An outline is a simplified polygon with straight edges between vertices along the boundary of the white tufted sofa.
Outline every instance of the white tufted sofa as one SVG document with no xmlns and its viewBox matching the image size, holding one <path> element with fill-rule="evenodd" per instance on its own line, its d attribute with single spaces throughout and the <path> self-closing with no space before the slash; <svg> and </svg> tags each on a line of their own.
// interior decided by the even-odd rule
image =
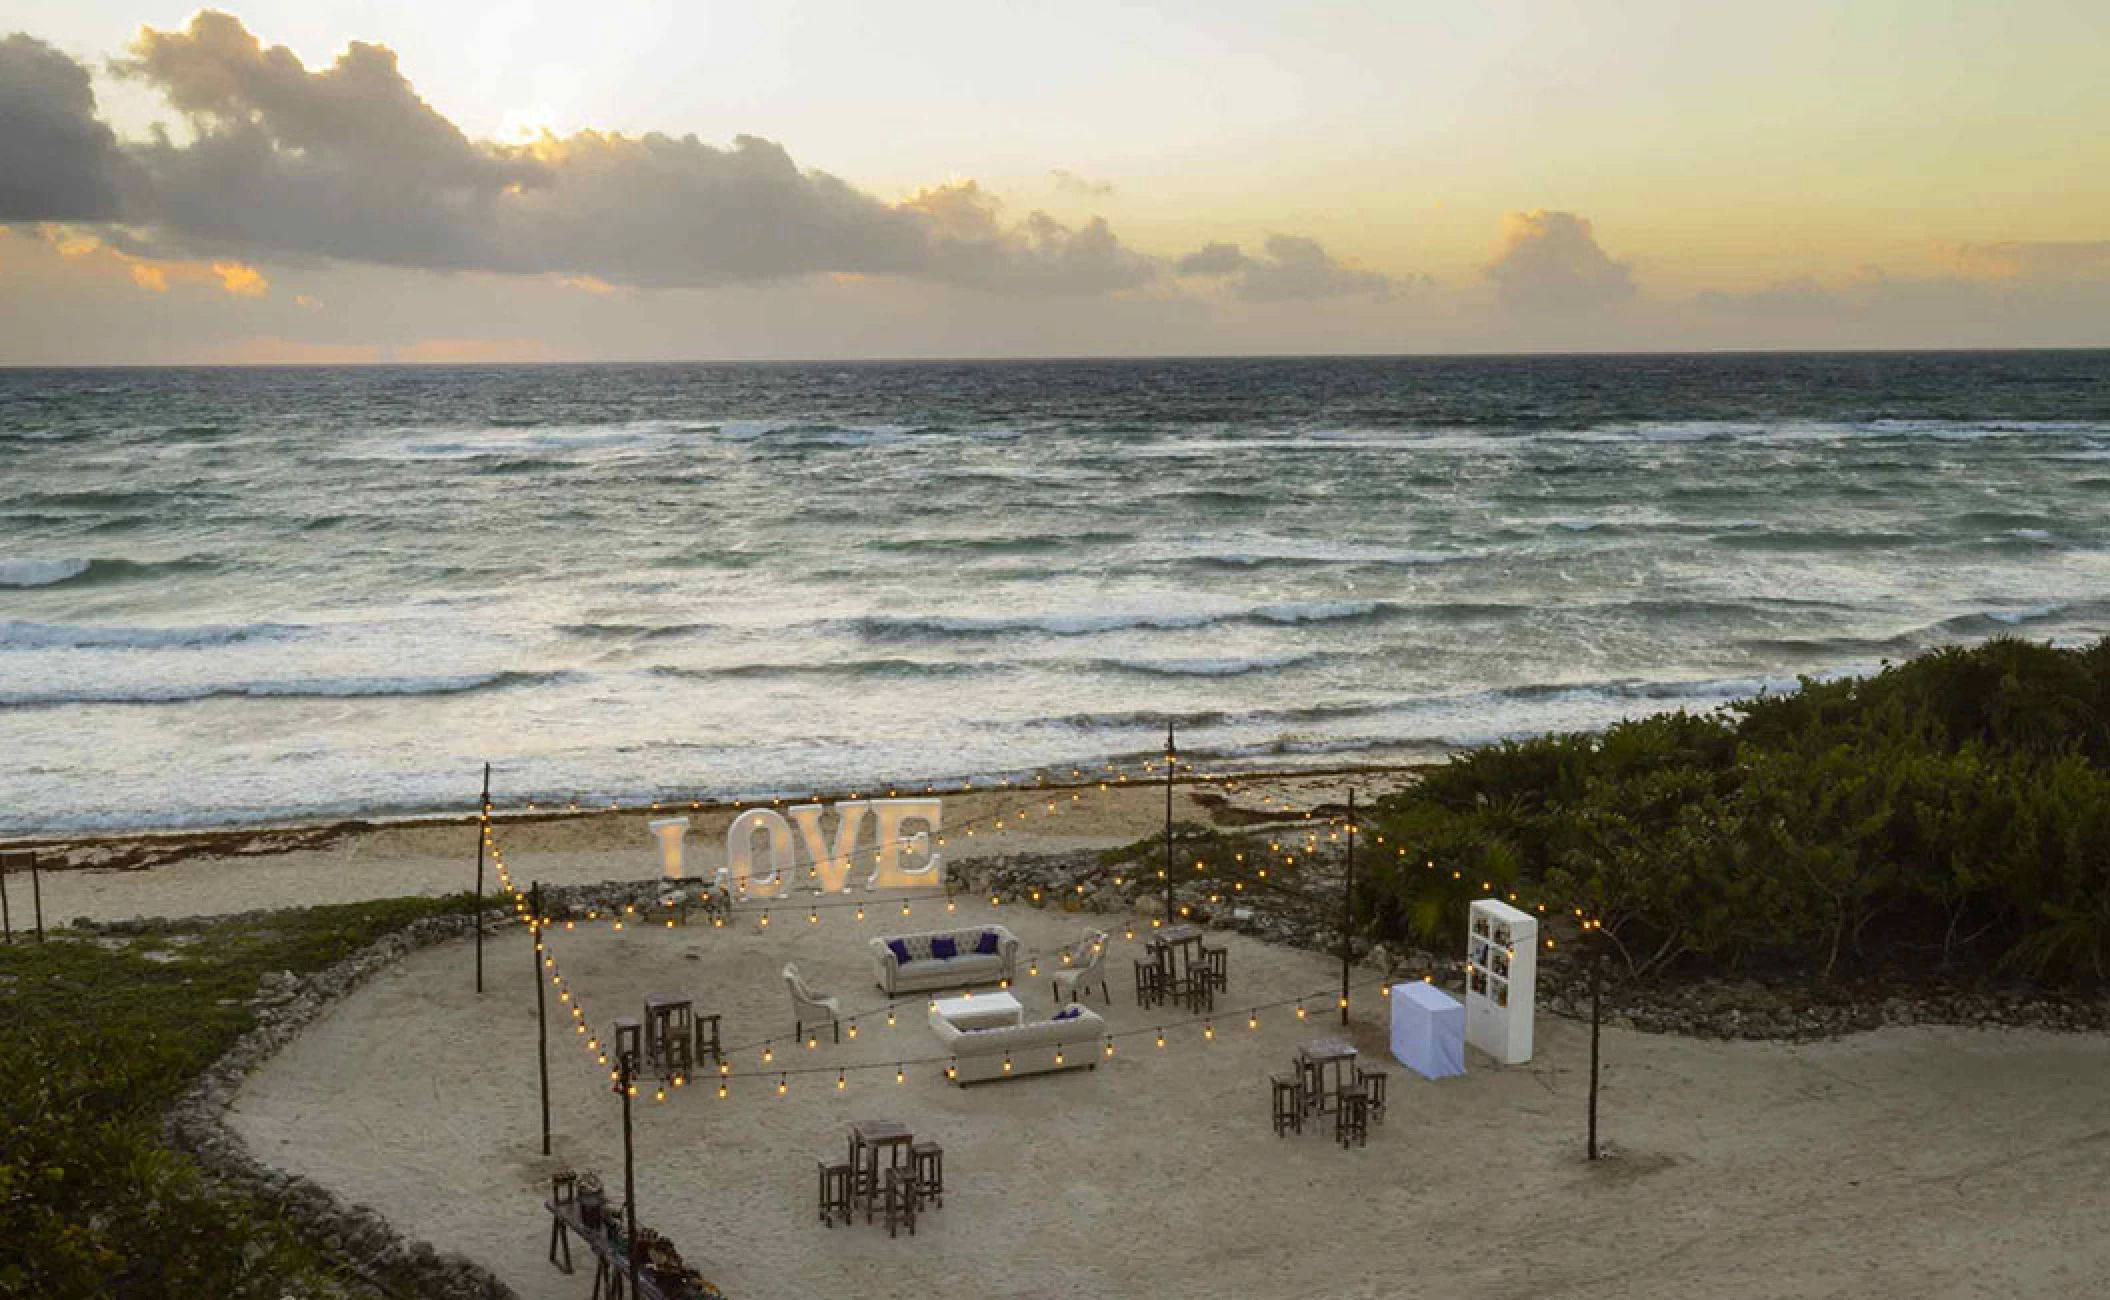
<svg viewBox="0 0 2110 1300">
<path fill-rule="evenodd" d="M 878 986 L 890 996 L 917 991 L 1013 980 L 1019 940 L 1003 926 L 990 925 L 957 930 L 875 938 L 870 941 Z M 948 959 L 933 956 L 932 942 L 940 937 L 953 940 L 956 954 Z M 986 954 L 975 951 L 984 932 L 996 935 L 996 953 Z M 910 958 L 904 963 L 892 949 L 893 942 L 901 944 Z"/>
<path fill-rule="evenodd" d="M 1077 1068 L 1096 1068 L 1106 1031 L 1106 1020 L 1090 1009 L 1074 1004 L 1062 1010 L 1075 1013 L 1067 1017 L 980 1029 L 959 1029 L 933 1011 L 928 1018 L 943 1050 L 952 1055 L 958 1084 Z M 1007 1058 L 1011 1067 L 1007 1073 L 1003 1066 Z"/>
</svg>

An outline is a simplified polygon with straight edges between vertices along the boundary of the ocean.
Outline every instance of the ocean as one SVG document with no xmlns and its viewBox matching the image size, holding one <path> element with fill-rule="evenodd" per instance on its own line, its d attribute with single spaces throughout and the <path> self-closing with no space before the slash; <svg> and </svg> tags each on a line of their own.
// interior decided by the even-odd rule
<svg viewBox="0 0 2110 1300">
<path fill-rule="evenodd" d="M 1175 720 L 1184 752 L 1211 767 L 1411 761 L 1495 739 L 1725 701 L 2001 633 L 2071 644 L 2110 634 L 2110 352 L 2048 353 L 389 368 L 0 370 L 0 834 L 62 833 L 468 810 L 488 760 L 500 803 L 735 797 L 1022 773 L 1153 753 Z"/>
</svg>

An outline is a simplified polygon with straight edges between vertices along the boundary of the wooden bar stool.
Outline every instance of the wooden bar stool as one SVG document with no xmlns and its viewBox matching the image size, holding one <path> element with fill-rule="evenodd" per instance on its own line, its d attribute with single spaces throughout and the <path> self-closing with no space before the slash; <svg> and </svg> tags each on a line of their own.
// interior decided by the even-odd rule
<svg viewBox="0 0 2110 1300">
<path fill-rule="evenodd" d="M 1202 970 L 1207 981 L 1215 991 L 1228 992 L 1228 948 L 1222 946 L 1212 947 L 1204 945 L 1199 949 L 1204 960 Z"/>
<path fill-rule="evenodd" d="M 1303 1088 L 1301 1079 L 1293 1076 L 1273 1075 L 1271 1079 L 1272 1095 L 1272 1118 L 1274 1131 L 1278 1137 L 1289 1131 L 1301 1132 L 1304 1112 Z"/>
<path fill-rule="evenodd" d="M 1134 962 L 1137 1000 L 1139 1007 L 1149 1008 L 1161 1005 L 1165 999 L 1164 971 L 1154 960 L 1138 959 Z"/>
<path fill-rule="evenodd" d="M 548 1252 L 549 1262 L 568 1275 L 574 1271 L 566 1215 L 577 1215 L 577 1175 L 569 1169 L 552 1174 L 550 1208 L 552 1223 Z"/>
<path fill-rule="evenodd" d="M 886 1224 L 890 1238 L 897 1236 L 899 1227 L 906 1226 L 911 1236 L 916 1235 L 916 1222 L 919 1198 L 916 1180 L 912 1170 L 901 1166 L 890 1166 L 885 1170 L 884 1185 L 884 1211 Z"/>
<path fill-rule="evenodd" d="M 1300 1056 L 1293 1059 L 1302 1107 L 1307 1112 L 1323 1112 L 1325 1098 L 1323 1065 Z"/>
<path fill-rule="evenodd" d="M 636 1018 L 620 1017 L 615 1020 L 613 1037 L 614 1055 L 618 1062 L 628 1060 L 632 1078 L 638 1073 L 642 1058 L 642 1026 Z"/>
<path fill-rule="evenodd" d="M 693 1007 L 690 1000 L 662 994 L 647 995 L 644 1003 L 645 1023 L 644 1045 L 646 1061 L 668 1071 L 677 1066 L 685 1070 L 692 1064 Z"/>
<path fill-rule="evenodd" d="M 1386 1107 L 1386 1087 L 1388 1072 L 1381 1070 L 1365 1070 L 1359 1067 L 1356 1071 L 1356 1087 L 1365 1094 L 1370 1118 L 1381 1124 L 1384 1120 Z"/>
<path fill-rule="evenodd" d="M 919 1197 L 929 1200 L 941 1209 L 944 1202 L 944 1162 L 942 1145 L 934 1141 L 912 1143 L 910 1168 L 916 1183 Z"/>
<path fill-rule="evenodd" d="M 721 1045 L 720 1030 L 721 1016 L 717 1012 L 695 1016 L 693 1030 L 694 1045 L 692 1056 L 693 1061 L 701 1063 L 707 1055 L 715 1065 L 724 1059 Z"/>
<path fill-rule="evenodd" d="M 1335 1138 L 1344 1149 L 1350 1145 L 1367 1146 L 1368 1097 L 1359 1089 L 1347 1089 L 1342 1091 L 1337 1099 L 1335 1114 Z"/>
<path fill-rule="evenodd" d="M 828 1226 L 835 1226 L 838 1220 L 844 1224 L 852 1222 L 852 1168 L 849 1163 L 817 1160 L 818 1198 L 818 1210 L 821 1221 Z"/>
</svg>

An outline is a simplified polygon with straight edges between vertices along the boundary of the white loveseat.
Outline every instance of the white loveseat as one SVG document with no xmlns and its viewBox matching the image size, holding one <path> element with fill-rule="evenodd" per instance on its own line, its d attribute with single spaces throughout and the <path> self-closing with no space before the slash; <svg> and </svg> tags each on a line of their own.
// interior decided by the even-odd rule
<svg viewBox="0 0 2110 1300">
<path fill-rule="evenodd" d="M 1013 980 L 1019 941 L 1005 927 L 992 925 L 957 930 L 875 938 L 870 941 L 878 986 L 890 996 L 917 991 Z M 950 939 L 953 951 L 950 957 L 934 953 L 934 941 Z M 983 943 L 984 934 L 994 935 L 994 944 Z M 983 946 L 994 946 L 994 952 L 980 952 Z"/>
<path fill-rule="evenodd" d="M 959 1029 L 934 1011 L 929 1014 L 931 1028 L 953 1060 L 955 1083 L 964 1084 L 1076 1068 L 1096 1068 L 1106 1031 L 1106 1021 L 1090 1009 L 1074 1004 L 1062 1010 L 1070 1014 L 1059 1018 L 978 1029 Z M 1011 1065 L 1008 1073 L 1003 1066 L 1007 1058 Z"/>
</svg>

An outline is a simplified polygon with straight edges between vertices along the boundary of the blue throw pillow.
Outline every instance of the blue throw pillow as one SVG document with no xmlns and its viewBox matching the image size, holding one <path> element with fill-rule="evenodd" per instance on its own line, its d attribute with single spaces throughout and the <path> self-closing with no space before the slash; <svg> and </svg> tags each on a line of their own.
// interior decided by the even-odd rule
<svg viewBox="0 0 2110 1300">
<path fill-rule="evenodd" d="M 898 963 L 905 964 L 911 960 L 909 952 L 904 941 L 900 939 L 890 939 L 886 941 L 886 945 L 895 957 Z"/>
<path fill-rule="evenodd" d="M 980 933 L 975 950 L 977 954 L 986 955 L 996 955 L 999 950 L 999 937 L 995 931 L 986 930 Z"/>
<path fill-rule="evenodd" d="M 1055 1013 L 1052 1020 L 1066 1020 L 1075 1018 L 1081 1015 L 1082 1009 L 1080 1005 L 1072 1004 Z"/>
<path fill-rule="evenodd" d="M 957 946 L 955 940 L 950 937 L 937 937 L 932 940 L 931 945 L 933 959 L 946 960 L 954 958 L 957 954 Z"/>
</svg>

